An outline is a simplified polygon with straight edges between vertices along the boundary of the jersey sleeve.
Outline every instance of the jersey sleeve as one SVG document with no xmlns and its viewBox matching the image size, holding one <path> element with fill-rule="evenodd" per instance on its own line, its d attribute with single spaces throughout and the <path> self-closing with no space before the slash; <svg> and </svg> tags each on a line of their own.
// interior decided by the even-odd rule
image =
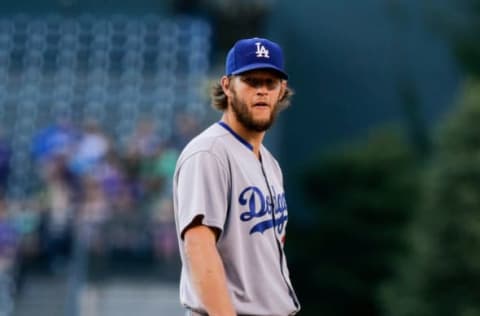
<svg viewBox="0 0 480 316">
<path fill-rule="evenodd" d="M 186 159 L 179 170 L 177 186 L 178 216 L 179 226 L 182 240 L 186 228 L 188 227 L 197 216 L 203 216 L 202 224 L 207 226 L 216 228 L 222 231 L 226 219 L 228 207 L 228 183 L 227 171 L 216 156 L 209 152 L 199 152 Z"/>
</svg>

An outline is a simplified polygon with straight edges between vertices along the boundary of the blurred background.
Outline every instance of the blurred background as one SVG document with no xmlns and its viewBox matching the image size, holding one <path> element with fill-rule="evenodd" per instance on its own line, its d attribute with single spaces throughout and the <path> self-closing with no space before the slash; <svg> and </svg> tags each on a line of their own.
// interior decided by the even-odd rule
<svg viewBox="0 0 480 316">
<path fill-rule="evenodd" d="M 291 107 L 281 114 L 265 141 L 283 167 L 290 217 L 286 247 L 292 279 L 303 307 L 300 315 L 431 316 L 480 316 L 480 40 L 480 0 L 337 0 L 292 2 L 285 0 L 42 0 L 2 0 L 0 10 L 0 315 L 78 316 L 160 315 L 179 316 L 184 314 L 178 299 L 179 260 L 172 215 L 171 178 L 178 154 L 189 139 L 221 116 L 209 107 L 208 87 L 223 74 L 225 53 L 238 38 L 257 36 L 270 38 L 283 46 L 291 85 L 296 93 Z"/>
</svg>

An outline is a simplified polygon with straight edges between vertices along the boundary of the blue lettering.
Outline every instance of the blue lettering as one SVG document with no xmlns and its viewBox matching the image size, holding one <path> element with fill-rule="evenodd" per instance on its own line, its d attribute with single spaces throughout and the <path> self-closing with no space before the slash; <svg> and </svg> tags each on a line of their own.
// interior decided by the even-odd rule
<svg viewBox="0 0 480 316">
<path fill-rule="evenodd" d="M 263 217 L 266 213 L 266 203 L 265 198 L 263 194 L 260 189 L 254 186 L 250 186 L 243 190 L 240 194 L 239 199 L 239 203 L 242 205 L 248 205 L 249 209 L 245 212 L 240 215 L 241 221 L 248 221 L 255 217 Z M 257 198 L 260 202 L 257 207 Z"/>
<path fill-rule="evenodd" d="M 250 229 L 250 234 L 253 234 L 257 232 L 262 233 L 271 228 L 274 226 L 274 223 L 272 219 L 271 219 L 259 223 L 253 226 L 251 230 Z M 288 219 L 288 214 L 287 216 L 286 214 L 281 217 L 275 219 L 275 225 L 279 234 L 281 234 L 282 231 L 284 226 Z"/>
<path fill-rule="evenodd" d="M 257 232 L 262 233 L 267 230 L 272 228 L 276 228 L 278 233 L 281 234 L 288 219 L 286 198 L 285 197 L 285 193 L 276 194 L 274 187 L 272 187 L 272 197 L 269 193 L 266 197 L 258 187 L 251 186 L 246 188 L 240 193 L 238 201 L 243 206 L 247 206 L 247 210 L 246 210 L 240 214 L 240 219 L 243 221 L 249 221 L 255 218 L 261 218 L 268 214 L 271 216 L 272 212 L 275 214 L 275 218 L 271 218 L 267 220 L 258 223 L 253 226 L 250 231 L 250 235 Z"/>
</svg>

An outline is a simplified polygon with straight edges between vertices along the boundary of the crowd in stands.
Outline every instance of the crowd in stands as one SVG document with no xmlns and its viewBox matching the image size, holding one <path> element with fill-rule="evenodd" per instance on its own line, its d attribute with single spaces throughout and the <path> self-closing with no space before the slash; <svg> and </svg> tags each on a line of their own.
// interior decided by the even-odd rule
<svg viewBox="0 0 480 316">
<path fill-rule="evenodd" d="M 210 24 L 202 18 L 185 15 L 170 17 L 149 12 L 144 15 L 72 12 L 65 14 L 26 13 L 7 15 L 0 18 L 0 314 L 10 309 L 9 296 L 14 290 L 22 287 L 22 276 L 39 268 L 41 273 L 68 274 L 80 245 L 88 255 L 87 269 L 105 266 L 105 270 L 110 270 L 112 263 L 125 262 L 131 259 L 156 263 L 162 267 L 179 264 L 171 198 L 171 179 L 179 152 L 198 130 L 204 105 L 202 88 L 210 67 Z"/>
<path fill-rule="evenodd" d="M 24 266 L 41 265 L 53 274 L 66 268 L 71 257 L 74 240 L 80 241 L 86 248 L 90 257 L 107 258 L 147 258 L 162 263 L 176 263 L 178 254 L 171 198 L 171 183 L 177 157 L 181 149 L 198 130 L 200 124 L 192 115 L 179 114 L 171 137 L 164 139 L 158 133 L 157 127 L 148 119 L 139 121 L 135 129 L 123 144 L 109 136 L 95 120 L 88 120 L 80 127 L 65 119 L 60 119 L 37 131 L 31 142 L 31 158 L 35 167 L 30 181 L 37 183 L 26 198 L 18 199 L 10 198 L 8 192 L 11 150 L 6 137 L 0 137 L 0 285 L 11 287 L 11 282 L 4 282 L 1 278 L 6 275 L 17 277 Z"/>
</svg>

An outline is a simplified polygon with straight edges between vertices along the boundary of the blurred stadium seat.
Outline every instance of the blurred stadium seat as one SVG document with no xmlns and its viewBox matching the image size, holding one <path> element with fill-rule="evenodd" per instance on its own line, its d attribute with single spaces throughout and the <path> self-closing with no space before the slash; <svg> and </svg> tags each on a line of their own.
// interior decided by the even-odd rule
<svg viewBox="0 0 480 316">
<path fill-rule="evenodd" d="M 173 108 L 200 113 L 194 109 L 204 107 L 205 98 L 199 89 L 202 80 L 206 80 L 209 67 L 210 33 L 209 25 L 205 21 L 186 17 L 168 19 L 152 14 L 141 17 L 133 17 L 117 14 L 102 17 L 86 14 L 75 17 L 66 17 L 56 14 L 32 17 L 25 14 L 18 14 L 13 16 L 0 19 L 0 119 L 7 134 L 14 134 L 13 146 L 20 151 L 28 152 L 30 144 L 24 137 L 39 129 L 59 115 L 66 115 L 79 124 L 88 117 L 97 116 L 103 124 L 113 125 L 117 127 L 105 126 L 106 130 L 111 130 L 119 140 L 131 133 L 140 115 L 149 115 L 162 126 L 162 132 L 169 136 L 173 127 Z M 13 155 L 12 170 L 22 169 L 26 159 Z M 27 190 L 20 187 L 27 182 L 16 178 L 12 183 L 15 191 Z M 24 176 L 27 180 L 29 175 L 19 171 L 14 177 Z"/>
</svg>

